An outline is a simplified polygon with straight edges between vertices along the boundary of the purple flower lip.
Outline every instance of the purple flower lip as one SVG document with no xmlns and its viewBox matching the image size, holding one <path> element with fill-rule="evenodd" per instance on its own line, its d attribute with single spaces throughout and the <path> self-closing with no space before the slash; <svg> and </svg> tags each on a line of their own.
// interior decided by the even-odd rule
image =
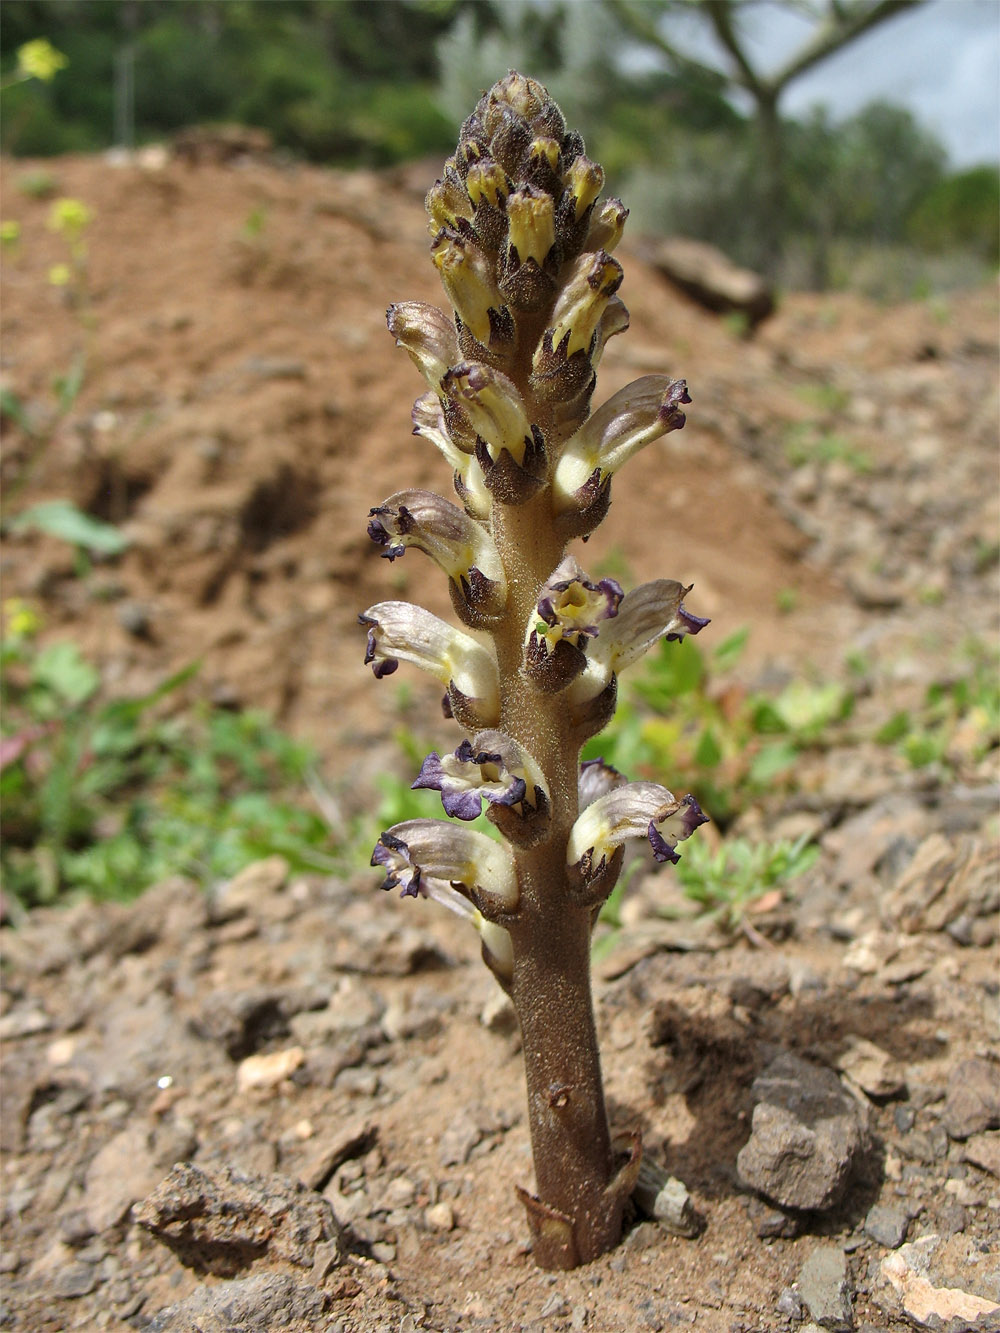
<svg viewBox="0 0 1000 1333">
<path fill-rule="evenodd" d="M 470 821 L 481 815 L 483 800 L 495 811 L 505 806 L 521 819 L 527 820 L 547 809 L 547 797 L 538 764 L 509 737 L 497 731 L 484 731 L 474 741 L 463 740 L 453 754 L 442 756 L 432 751 L 426 758 L 412 787 L 439 790 L 446 813 L 461 820 Z"/>
</svg>

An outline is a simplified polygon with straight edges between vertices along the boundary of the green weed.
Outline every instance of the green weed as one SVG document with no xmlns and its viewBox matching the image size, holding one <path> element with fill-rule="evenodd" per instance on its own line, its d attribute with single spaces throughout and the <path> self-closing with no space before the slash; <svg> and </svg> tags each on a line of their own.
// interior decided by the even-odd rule
<svg viewBox="0 0 1000 1333">
<path fill-rule="evenodd" d="M 0 852 L 6 889 L 25 905 L 55 901 L 69 894 L 128 899 L 170 874 L 185 873 L 206 882 L 232 875 L 255 858 L 281 852 L 296 869 L 332 870 L 331 835 L 323 820 L 300 803 L 313 757 L 309 748 L 285 736 L 257 712 L 229 712 L 201 704 L 177 711 L 178 695 L 198 670 L 193 663 L 140 698 L 104 699 L 99 672 L 70 641 L 37 646 L 37 621 L 23 603 L 9 603 L 0 663 L 3 728 L 0 755 L 3 844 Z"/>
<path fill-rule="evenodd" d="M 706 841 L 692 840 L 674 870 L 686 897 L 700 906 L 704 914 L 719 921 L 729 929 L 739 928 L 751 906 L 772 890 L 779 888 L 783 891 L 795 879 L 806 873 L 818 860 L 821 850 L 804 835 L 798 839 L 753 843 L 743 838 L 734 839 L 713 850 Z"/>
</svg>

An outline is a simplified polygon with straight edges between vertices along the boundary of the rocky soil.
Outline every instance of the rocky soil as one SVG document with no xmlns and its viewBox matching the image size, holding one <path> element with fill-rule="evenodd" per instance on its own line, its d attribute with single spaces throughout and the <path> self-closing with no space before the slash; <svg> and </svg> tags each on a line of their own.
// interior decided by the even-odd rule
<svg viewBox="0 0 1000 1333">
<path fill-rule="evenodd" d="M 789 901 L 762 903 L 745 932 L 665 922 L 655 909 L 676 890 L 668 871 L 642 879 L 624 908 L 625 924 L 596 967 L 598 1016 L 615 1128 L 641 1127 L 647 1160 L 672 1182 L 656 1204 L 654 1187 L 617 1252 L 567 1275 L 535 1270 L 511 1186 L 531 1180 L 517 1032 L 462 923 L 376 893 L 370 871 L 338 879 L 295 877 L 276 859 L 206 892 L 184 880 L 161 884 L 138 902 L 39 910 L 3 930 L 3 1331 L 146 1330 L 162 1333 L 590 1330 L 613 1333 L 693 1327 L 711 1333 L 1000 1329 L 1000 1054 L 997 1049 L 998 745 L 979 715 L 960 718 L 941 761 L 916 768 L 874 736 L 883 722 L 967 669 L 970 635 L 992 648 L 997 640 L 997 298 L 988 290 L 884 309 L 846 295 L 788 296 L 748 342 L 624 252 L 632 331 L 609 346 L 599 396 L 652 369 L 686 375 L 694 398 L 687 427 L 630 463 L 586 561 L 617 560 L 635 582 L 663 575 L 696 583 L 690 604 L 720 635 L 752 627 L 736 683 L 844 678 L 852 658 L 858 700 L 851 728 L 804 757 L 793 793 L 777 792 L 740 821 L 739 832 L 814 836 L 822 854 Z M 3 590 L 42 607 L 49 637 L 73 637 L 102 667 L 109 691 L 139 691 L 197 655 L 206 663 L 193 688 L 228 704 L 263 704 L 321 747 L 327 779 L 350 810 L 379 768 L 397 765 L 391 699 L 362 666 L 356 610 L 385 595 L 413 595 L 443 613 L 447 597 L 416 556 L 390 570 L 364 536 L 368 508 L 402 485 L 445 485 L 438 456 L 408 443 L 408 407 L 421 385 L 382 327 L 390 300 L 436 297 L 419 202 L 425 176 L 341 175 L 265 163 L 125 165 L 68 158 L 48 165 L 59 191 L 93 207 L 85 307 L 72 308 L 44 276 L 65 254 L 44 223 L 49 205 L 17 187 L 31 163 L 3 164 L 4 215 L 21 223 L 20 251 L 4 265 L 3 381 L 28 407 L 45 449 L 10 425 L 2 468 L 17 502 L 61 496 L 123 526 L 133 545 L 83 578 L 60 543 L 23 532 L 6 540 Z M 66 416 L 54 417 L 51 381 L 82 351 L 88 359 L 82 392 Z M 413 680 L 414 713 L 444 744 L 435 691 Z"/>
</svg>

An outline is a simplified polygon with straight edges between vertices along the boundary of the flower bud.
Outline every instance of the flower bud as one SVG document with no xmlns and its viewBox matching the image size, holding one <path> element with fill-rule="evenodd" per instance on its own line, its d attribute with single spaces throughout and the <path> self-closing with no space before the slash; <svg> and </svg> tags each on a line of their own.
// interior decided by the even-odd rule
<svg viewBox="0 0 1000 1333">
<path fill-rule="evenodd" d="M 449 367 L 459 360 L 458 338 L 453 320 L 438 308 L 424 302 L 410 301 L 390 305 L 386 313 L 388 329 L 396 340 L 396 345 L 404 348 L 431 388 L 438 391 L 441 380 Z"/>
<path fill-rule="evenodd" d="M 505 449 L 519 465 L 525 461 L 526 451 L 531 450 L 536 444 L 521 395 L 511 380 L 502 373 L 482 363 L 467 361 L 451 367 L 443 379 L 442 388 L 447 398 L 458 408 L 474 439 L 481 440 L 492 460 L 496 462 Z"/>
<path fill-rule="evenodd" d="M 487 517 L 490 511 L 491 498 L 483 477 L 482 469 L 475 457 L 456 446 L 447 427 L 443 406 L 437 394 L 432 392 L 423 395 L 415 401 L 411 414 L 414 425 L 413 433 L 430 440 L 442 453 L 453 469 L 455 487 L 469 515 L 481 519 Z"/>
<path fill-rule="evenodd" d="M 533 360 L 533 369 L 537 366 L 546 346 L 567 358 L 579 351 L 589 352 L 593 339 L 609 301 L 620 285 L 623 275 L 621 266 L 602 250 L 595 255 L 584 253 L 575 263 L 569 279 L 558 298 L 553 313 L 552 322 Z"/>
<path fill-rule="evenodd" d="M 523 264 L 532 259 L 541 269 L 555 242 L 554 204 L 550 196 L 531 186 L 514 192 L 507 201 L 506 210 L 509 223 L 509 244 L 516 252 L 518 263 Z"/>
<path fill-rule="evenodd" d="M 432 246 L 432 257 L 439 270 L 443 284 L 453 307 L 463 323 L 481 343 L 488 344 L 490 336 L 490 309 L 502 306 L 502 300 L 496 282 L 492 265 L 482 250 L 471 241 L 446 227 L 439 233 Z"/>
<path fill-rule="evenodd" d="M 573 202 L 574 221 L 578 221 L 599 195 L 604 183 L 604 172 L 600 166 L 581 155 L 576 157 L 566 174 L 566 189 Z"/>
</svg>

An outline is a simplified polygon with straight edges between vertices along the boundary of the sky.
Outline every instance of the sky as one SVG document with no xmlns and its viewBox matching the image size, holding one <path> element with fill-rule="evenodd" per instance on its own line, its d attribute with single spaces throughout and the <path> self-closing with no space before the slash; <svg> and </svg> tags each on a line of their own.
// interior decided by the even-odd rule
<svg viewBox="0 0 1000 1333">
<path fill-rule="evenodd" d="M 789 85 L 781 106 L 786 114 L 799 117 L 817 104 L 825 104 L 836 122 L 878 98 L 906 106 L 945 146 L 954 169 L 1000 161 L 1000 0 L 929 0 L 924 4 L 884 22 Z M 808 20 L 780 4 L 763 0 L 746 11 L 744 32 L 757 64 L 766 71 L 775 68 L 803 43 L 812 28 Z M 689 51 L 705 59 L 714 48 L 705 23 L 692 19 Z M 671 34 L 676 41 L 681 37 L 674 18 Z"/>
</svg>

